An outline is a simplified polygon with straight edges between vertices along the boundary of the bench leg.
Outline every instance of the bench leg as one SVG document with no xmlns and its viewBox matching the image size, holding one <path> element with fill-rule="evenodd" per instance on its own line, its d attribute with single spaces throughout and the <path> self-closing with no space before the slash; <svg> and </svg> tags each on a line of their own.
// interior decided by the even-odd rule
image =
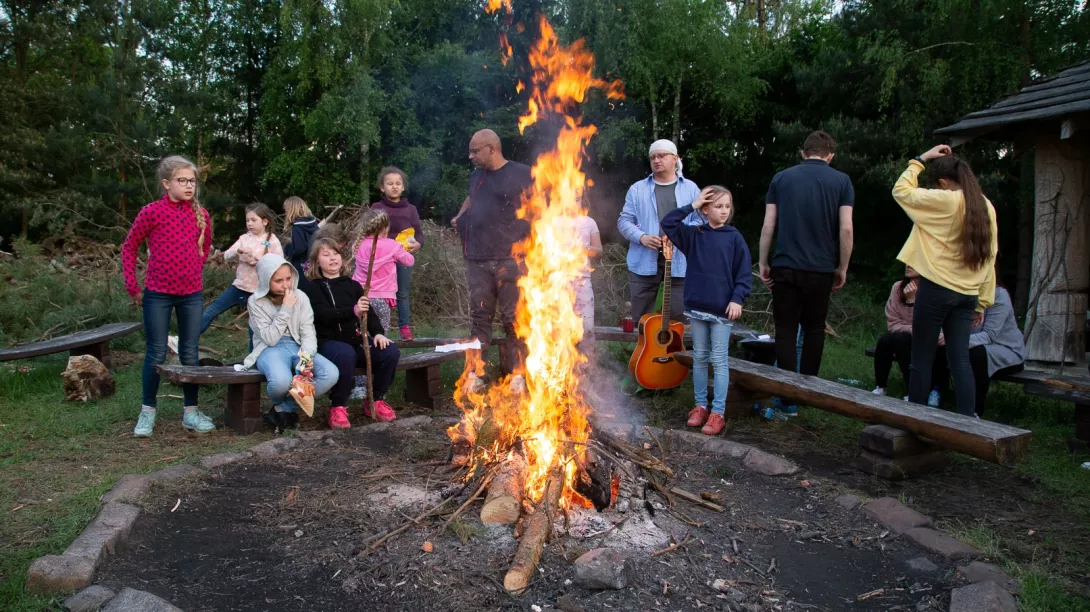
<svg viewBox="0 0 1090 612">
<path fill-rule="evenodd" d="M 441 367 L 437 364 L 421 368 L 407 370 L 404 391 L 404 400 L 429 409 L 435 409 L 441 390 Z"/>
<path fill-rule="evenodd" d="M 112 360 L 109 351 L 109 341 L 76 348 L 70 351 L 70 355 L 74 356 L 83 355 L 89 355 L 96 358 L 108 368 L 112 368 Z"/>
<path fill-rule="evenodd" d="M 247 383 L 228 386 L 224 415 L 225 424 L 238 434 L 247 435 L 254 433 L 262 429 L 262 418 L 260 401 L 261 395 L 261 383 Z"/>
<path fill-rule="evenodd" d="M 1068 442 L 1069 448 L 1072 452 L 1085 452 L 1090 446 L 1090 404 L 1075 404 L 1075 437 Z"/>
</svg>

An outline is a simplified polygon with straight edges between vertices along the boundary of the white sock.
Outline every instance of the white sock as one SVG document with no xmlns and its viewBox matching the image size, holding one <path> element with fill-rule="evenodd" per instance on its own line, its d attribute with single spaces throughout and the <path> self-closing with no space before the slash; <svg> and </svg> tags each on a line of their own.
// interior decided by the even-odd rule
<svg viewBox="0 0 1090 612">
<path fill-rule="evenodd" d="M 197 411 L 198 407 L 196 406 L 185 406 L 184 409 L 184 414 L 189 414 L 194 412 Z"/>
</svg>

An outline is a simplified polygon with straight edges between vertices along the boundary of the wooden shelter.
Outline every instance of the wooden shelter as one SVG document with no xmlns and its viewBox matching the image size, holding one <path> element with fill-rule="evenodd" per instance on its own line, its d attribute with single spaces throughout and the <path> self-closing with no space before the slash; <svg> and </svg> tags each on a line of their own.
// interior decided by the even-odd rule
<svg viewBox="0 0 1090 612">
<path fill-rule="evenodd" d="M 1086 319 L 1090 286 L 1090 62 L 1084 62 L 1033 84 L 983 110 L 968 114 L 952 125 L 936 130 L 937 134 L 948 136 L 953 147 L 978 137 L 1022 143 L 1035 148 L 1035 193 L 1033 254 L 1025 328 L 1027 360 L 1048 363 L 1082 363 L 1086 361 Z"/>
</svg>

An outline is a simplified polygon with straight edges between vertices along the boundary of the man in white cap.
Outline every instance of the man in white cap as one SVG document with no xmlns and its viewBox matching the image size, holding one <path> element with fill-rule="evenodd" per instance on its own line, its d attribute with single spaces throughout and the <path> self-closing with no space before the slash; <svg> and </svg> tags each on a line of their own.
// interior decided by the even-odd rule
<svg viewBox="0 0 1090 612">
<path fill-rule="evenodd" d="M 627 192 L 625 203 L 617 224 L 619 230 L 630 243 L 627 259 L 632 319 L 638 322 L 643 315 L 653 311 L 658 289 L 664 279 L 664 258 L 661 250 L 663 235 L 659 224 L 662 218 L 673 209 L 692 204 L 700 193 L 699 186 L 682 176 L 682 164 L 676 145 L 668 140 L 657 140 L 648 148 L 652 174 L 632 185 Z M 683 320 L 684 303 L 682 299 L 686 266 L 684 255 L 675 251 L 672 262 L 671 287 L 671 319 Z"/>
</svg>

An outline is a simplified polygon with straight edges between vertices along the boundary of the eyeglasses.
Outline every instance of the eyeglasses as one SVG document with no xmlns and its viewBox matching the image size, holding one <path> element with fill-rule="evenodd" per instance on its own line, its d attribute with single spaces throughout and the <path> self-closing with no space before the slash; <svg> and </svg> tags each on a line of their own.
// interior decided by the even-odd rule
<svg viewBox="0 0 1090 612">
<path fill-rule="evenodd" d="M 196 186 L 197 182 L 197 178 L 178 178 L 174 180 L 180 185 L 184 187 Z"/>
<path fill-rule="evenodd" d="M 472 155 L 476 155 L 486 148 L 494 145 L 484 145 L 484 146 L 476 148 L 470 148 L 468 152 Z"/>
<path fill-rule="evenodd" d="M 655 160 L 664 159 L 674 154 L 672 154 L 663 152 L 659 152 L 654 154 L 650 155 L 650 160 L 655 161 Z"/>
</svg>

